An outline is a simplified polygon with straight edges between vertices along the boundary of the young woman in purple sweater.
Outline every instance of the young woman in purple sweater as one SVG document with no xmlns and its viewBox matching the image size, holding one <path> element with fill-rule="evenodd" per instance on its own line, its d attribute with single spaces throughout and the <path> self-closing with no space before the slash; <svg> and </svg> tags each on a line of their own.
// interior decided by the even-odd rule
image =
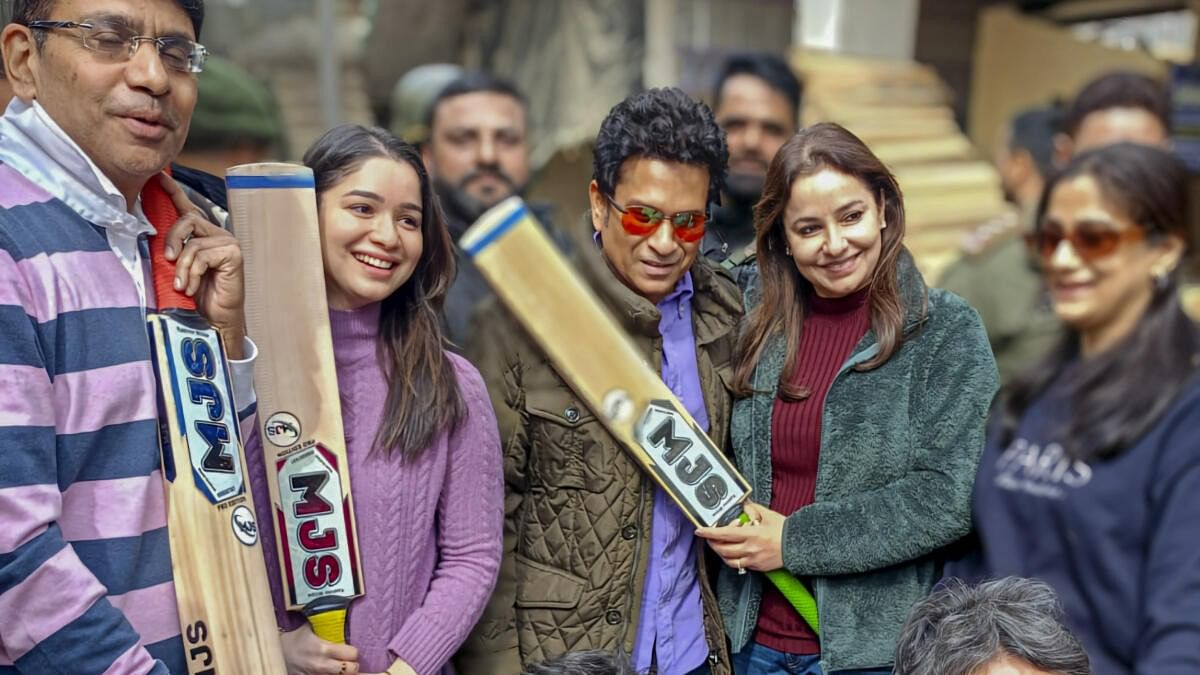
<svg viewBox="0 0 1200 675">
<path fill-rule="evenodd" d="M 283 611 L 272 527 L 262 530 L 289 673 L 300 675 L 374 673 L 425 675 L 442 671 L 479 616 L 495 583 L 501 555 L 503 504 L 502 466 L 496 422 L 481 376 L 467 361 L 445 350 L 440 318 L 446 290 L 455 273 L 453 245 L 431 190 L 430 180 L 416 149 L 379 129 L 344 124 L 325 133 L 303 157 L 315 175 L 328 304 L 356 512 L 365 594 L 350 605 L 347 625 L 348 645 L 336 645 L 317 638 L 300 615 Z M 269 502 L 258 439 L 251 436 L 247 444 L 260 522 L 269 522 Z"/>
</svg>

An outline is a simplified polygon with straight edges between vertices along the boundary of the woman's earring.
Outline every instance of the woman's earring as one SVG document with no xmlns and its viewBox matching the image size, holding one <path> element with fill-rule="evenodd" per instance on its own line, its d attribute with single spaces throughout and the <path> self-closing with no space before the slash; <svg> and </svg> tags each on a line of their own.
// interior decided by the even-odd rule
<svg viewBox="0 0 1200 675">
<path fill-rule="evenodd" d="M 1167 272 L 1159 272 L 1154 274 L 1153 279 L 1155 290 L 1160 293 L 1167 291 L 1170 286 L 1170 278 Z"/>
<path fill-rule="evenodd" d="M 790 257 L 791 255 L 790 246 L 785 246 L 785 254 Z"/>
</svg>

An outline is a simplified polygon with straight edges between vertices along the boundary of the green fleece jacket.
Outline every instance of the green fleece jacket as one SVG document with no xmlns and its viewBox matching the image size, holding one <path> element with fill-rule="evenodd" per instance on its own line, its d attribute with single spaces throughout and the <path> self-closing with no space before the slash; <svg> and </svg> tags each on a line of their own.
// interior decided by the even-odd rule
<svg viewBox="0 0 1200 675">
<path fill-rule="evenodd" d="M 822 416 L 821 444 L 814 503 L 787 516 L 783 539 L 784 567 L 810 584 L 819 605 L 823 671 L 884 667 L 891 663 L 899 631 L 912 606 L 927 594 L 940 576 L 939 551 L 968 533 L 971 523 L 971 491 L 984 440 L 986 417 L 999 381 L 986 333 L 976 312 L 957 296 L 939 289 L 928 290 L 907 253 L 900 260 L 898 275 L 906 316 L 905 343 L 883 366 L 863 373 L 853 368 L 878 353 L 875 333 L 869 330 L 840 369 L 828 393 Z M 770 341 L 752 377 L 755 394 L 734 403 L 731 434 L 737 464 L 753 487 L 752 499 L 770 505 L 772 495 L 771 422 L 779 377 L 786 355 L 783 337 Z M 735 653 L 748 645 L 757 622 L 765 577 L 758 573 L 741 576 L 726 568 L 721 571 L 718 587 L 723 618 Z M 750 275 L 746 304 L 757 303 L 757 274 Z"/>
</svg>

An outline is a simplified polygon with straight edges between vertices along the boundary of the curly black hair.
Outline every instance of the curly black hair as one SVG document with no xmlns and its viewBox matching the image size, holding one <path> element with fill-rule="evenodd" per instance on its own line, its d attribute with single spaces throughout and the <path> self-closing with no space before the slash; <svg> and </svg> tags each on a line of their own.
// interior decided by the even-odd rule
<svg viewBox="0 0 1200 675">
<path fill-rule="evenodd" d="M 654 88 L 630 96 L 612 108 L 602 123 L 595 143 L 593 177 L 603 194 L 613 195 L 625 160 L 637 156 L 703 167 L 709 171 L 709 202 L 717 201 L 723 188 L 727 168 L 728 152 L 724 134 L 715 121 L 711 109 L 705 104 L 693 99 L 677 88 Z"/>
</svg>

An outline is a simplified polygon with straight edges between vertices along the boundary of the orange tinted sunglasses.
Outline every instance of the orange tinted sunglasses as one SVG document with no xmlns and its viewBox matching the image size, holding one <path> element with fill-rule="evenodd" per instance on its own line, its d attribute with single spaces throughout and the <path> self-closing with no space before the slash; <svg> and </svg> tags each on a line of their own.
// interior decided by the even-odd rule
<svg viewBox="0 0 1200 675">
<path fill-rule="evenodd" d="M 664 221 L 670 221 L 675 238 L 683 242 L 694 243 L 703 238 L 708 214 L 700 211 L 681 211 L 669 216 L 654 207 L 633 204 L 623 207 L 617 204 L 611 196 L 605 195 L 610 204 L 622 214 L 621 223 L 624 230 L 631 235 L 638 237 L 648 236 L 656 232 Z"/>
<path fill-rule="evenodd" d="M 1032 254 L 1044 262 L 1049 261 L 1054 255 L 1063 240 L 1067 240 L 1081 260 L 1088 262 L 1110 255 L 1124 244 L 1145 238 L 1145 232 L 1140 226 L 1117 231 L 1099 224 L 1081 223 L 1069 232 L 1064 232 L 1062 227 L 1054 223 L 1048 223 L 1026 237 L 1026 242 Z"/>
</svg>

